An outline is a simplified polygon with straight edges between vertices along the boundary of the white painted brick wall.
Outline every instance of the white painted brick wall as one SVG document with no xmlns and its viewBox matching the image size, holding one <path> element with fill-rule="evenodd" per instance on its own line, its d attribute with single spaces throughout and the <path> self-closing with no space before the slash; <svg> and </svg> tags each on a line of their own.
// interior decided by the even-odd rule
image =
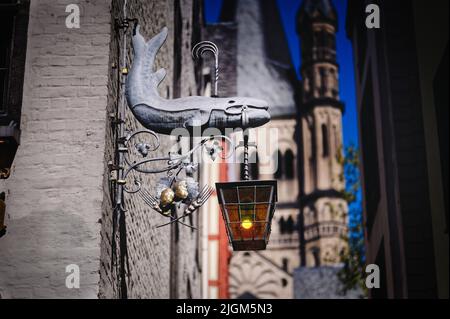
<svg viewBox="0 0 450 319">
<path fill-rule="evenodd" d="M 157 229 L 154 227 L 168 221 L 147 206 L 138 195 L 125 194 L 126 217 L 127 257 L 127 273 L 126 290 L 129 298 L 167 298 L 172 297 L 187 298 L 189 289 L 192 297 L 201 298 L 199 268 L 197 262 L 197 233 L 183 226 L 179 227 L 179 240 L 175 245 L 178 252 L 176 258 L 171 258 L 171 233 L 173 229 L 166 227 Z M 166 98 L 166 92 L 173 93 L 174 43 L 174 1 L 154 1 L 128 0 L 128 16 L 139 19 L 141 26 L 141 32 L 147 40 L 159 33 L 164 26 L 169 27 L 169 34 L 165 43 L 160 50 L 155 61 L 155 70 L 164 67 L 168 73 L 165 79 L 160 85 L 160 95 Z M 104 200 L 104 214 L 102 220 L 102 233 L 100 297 L 105 298 L 117 297 L 120 283 L 117 273 L 111 267 L 112 207 L 110 201 Z M 192 26 L 192 0 L 182 0 L 180 4 L 183 22 L 183 30 L 181 87 L 182 95 L 187 96 L 190 92 L 195 92 L 195 84 L 193 63 L 190 52 L 190 35 L 189 31 Z M 115 75 L 116 71 L 111 69 L 109 96 L 109 111 L 114 110 L 117 93 L 117 80 Z M 156 183 L 164 174 L 158 175 L 141 175 L 144 189 L 154 193 Z M 151 152 L 152 156 L 167 156 L 170 149 L 171 141 L 168 136 L 161 136 L 161 147 L 155 152 Z M 138 130 L 143 129 L 127 107 L 126 114 L 126 129 L 131 130 Z M 108 129 L 106 161 L 112 160 L 111 131 Z M 113 15 L 117 17 L 122 15 L 123 0 L 113 4 Z M 175 294 L 171 295 L 170 283 L 173 276 L 177 276 Z M 111 62 L 117 62 L 117 55 L 116 48 L 112 47 Z M 131 61 L 133 52 L 129 43 L 127 49 L 128 60 Z M 175 266 L 177 272 L 171 273 L 171 264 Z M 106 186 L 104 190 L 106 199 L 109 190 Z M 112 38 L 115 44 L 117 34 Z M 129 177 L 129 182 L 133 182 L 133 177 Z"/>
<path fill-rule="evenodd" d="M 22 132 L 21 143 L 17 153 L 11 177 L 0 183 L 0 191 L 6 191 L 8 233 L 0 241 L 0 293 L 2 298 L 96 298 L 98 293 L 100 254 L 100 226 L 104 161 L 108 74 L 108 64 L 111 23 L 110 0 L 87 1 L 65 0 L 31 0 L 21 128 Z M 65 10 L 68 3 L 79 3 L 81 11 L 81 29 L 66 29 L 65 24 L 66 15 Z M 80 265 L 81 289 L 67 289 L 65 285 L 65 266 L 72 263 Z"/>
<path fill-rule="evenodd" d="M 31 4 L 21 129 L 22 133 L 21 145 L 16 156 L 11 177 L 5 181 L 0 181 L 0 191 L 7 191 L 7 235 L 0 239 L 0 295 L 4 298 L 118 298 L 119 294 L 117 273 L 111 268 L 112 206 L 109 195 L 107 162 L 112 159 L 114 147 L 110 122 L 106 115 L 115 110 L 117 98 L 117 70 L 110 66 L 117 61 L 116 34 L 112 34 L 112 19 L 121 16 L 123 0 L 57 0 L 32 0 Z M 188 297 L 188 289 L 192 297 L 200 297 L 200 270 L 197 262 L 198 234 L 181 226 L 177 245 L 179 254 L 175 261 L 171 260 L 170 228 L 153 228 L 166 220 L 149 209 L 137 195 L 126 195 L 126 228 L 129 271 L 127 275 L 127 290 L 129 298 L 170 298 L 171 261 L 178 269 L 176 297 Z M 160 88 L 161 95 L 166 98 L 166 92 L 173 93 L 174 31 L 174 0 L 155 1 L 129 0 L 129 17 L 138 17 L 142 26 L 141 31 L 148 38 L 160 31 L 163 26 L 169 26 L 169 37 L 156 59 L 157 67 L 165 67 L 168 73 Z M 183 23 L 183 66 L 181 74 L 181 89 L 183 97 L 196 90 L 193 75 L 193 63 L 190 57 L 190 29 L 192 25 L 192 0 L 182 0 L 181 4 Z M 65 29 L 65 6 L 70 3 L 79 3 L 81 11 L 81 29 Z M 79 264 L 81 272 L 81 288 L 72 290 L 65 288 L 65 266 L 72 263 Z M 161 137 L 162 146 L 154 156 L 167 155 L 169 148 L 168 137 Z M 127 129 L 141 129 L 141 126 L 127 110 Z M 152 190 L 159 176 L 144 176 L 144 187 Z M 130 59 L 132 51 L 129 43 L 128 52 Z"/>
</svg>

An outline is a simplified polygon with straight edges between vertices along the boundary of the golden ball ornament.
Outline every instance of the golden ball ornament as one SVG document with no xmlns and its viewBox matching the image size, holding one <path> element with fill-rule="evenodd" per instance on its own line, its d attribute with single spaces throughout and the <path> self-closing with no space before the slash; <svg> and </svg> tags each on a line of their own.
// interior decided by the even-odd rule
<svg viewBox="0 0 450 319">
<path fill-rule="evenodd" d="M 170 205 L 173 201 L 175 197 L 175 195 L 174 191 L 170 188 L 166 188 L 161 192 L 160 201 L 161 205 L 164 206 Z"/>
<path fill-rule="evenodd" d="M 176 197 L 183 200 L 187 198 L 189 194 L 188 192 L 187 185 L 186 181 L 180 181 L 176 183 L 174 188 Z"/>
</svg>

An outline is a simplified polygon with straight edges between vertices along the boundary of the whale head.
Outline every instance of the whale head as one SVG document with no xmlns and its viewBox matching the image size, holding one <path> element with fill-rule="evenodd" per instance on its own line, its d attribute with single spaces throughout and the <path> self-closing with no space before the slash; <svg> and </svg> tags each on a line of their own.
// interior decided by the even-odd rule
<svg viewBox="0 0 450 319">
<path fill-rule="evenodd" d="M 271 117 L 268 111 L 269 107 L 267 102 L 263 100 L 254 98 L 244 97 L 231 97 L 229 98 L 222 98 L 224 105 L 224 110 L 225 114 L 233 118 L 237 116 L 240 117 L 241 124 L 239 125 L 243 128 L 252 127 L 258 127 L 263 125 L 270 121 Z"/>
</svg>

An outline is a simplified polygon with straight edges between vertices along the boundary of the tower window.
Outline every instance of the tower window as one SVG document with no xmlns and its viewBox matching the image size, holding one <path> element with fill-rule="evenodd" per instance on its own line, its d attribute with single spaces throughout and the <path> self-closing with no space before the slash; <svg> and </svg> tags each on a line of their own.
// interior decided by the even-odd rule
<svg viewBox="0 0 450 319">
<path fill-rule="evenodd" d="M 325 68 L 321 67 L 320 69 L 319 67 L 320 79 L 321 84 L 320 91 L 321 95 L 323 95 L 326 93 L 327 89 L 327 73 Z"/>
<path fill-rule="evenodd" d="M 282 266 L 283 270 L 287 272 L 288 270 L 288 266 L 289 262 L 288 258 L 283 258 L 282 261 Z"/>
<path fill-rule="evenodd" d="M 294 221 L 292 217 L 293 216 L 289 216 L 288 220 L 287 218 L 286 226 L 287 232 L 288 234 L 292 234 L 294 232 L 295 228 Z"/>
<path fill-rule="evenodd" d="M 323 123 L 321 127 L 322 135 L 322 156 L 324 157 L 328 157 L 329 155 L 329 148 L 328 131 L 327 126 L 324 124 Z"/>
<path fill-rule="evenodd" d="M 280 218 L 279 223 L 280 234 L 285 235 L 291 235 L 294 233 L 295 229 L 295 223 L 293 218 L 291 217 L 293 216 L 289 216 L 286 221 L 284 217 L 282 217 Z"/>
<path fill-rule="evenodd" d="M 333 50 L 335 50 L 336 46 L 335 37 L 333 34 L 329 33 L 327 33 L 327 38 L 328 46 Z"/>
<path fill-rule="evenodd" d="M 284 217 L 281 217 L 279 221 L 279 226 L 280 234 L 284 234 L 286 231 L 286 223 L 284 219 Z"/>
<path fill-rule="evenodd" d="M 294 155 L 292 151 L 290 150 L 288 150 L 285 155 L 285 174 L 287 179 L 290 180 L 294 179 Z"/>
<path fill-rule="evenodd" d="M 316 41 L 318 47 L 325 47 L 326 43 L 326 32 L 322 30 L 316 34 L 317 43 Z"/>
<path fill-rule="evenodd" d="M 274 153 L 274 161 L 277 166 L 276 169 L 274 176 L 275 179 L 281 179 L 283 176 L 283 156 L 281 152 L 280 151 L 276 151 L 278 152 Z"/>
</svg>

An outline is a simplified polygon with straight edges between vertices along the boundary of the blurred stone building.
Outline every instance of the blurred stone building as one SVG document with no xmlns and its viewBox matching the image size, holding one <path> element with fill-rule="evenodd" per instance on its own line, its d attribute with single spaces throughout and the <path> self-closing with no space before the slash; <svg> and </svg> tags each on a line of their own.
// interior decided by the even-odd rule
<svg viewBox="0 0 450 319">
<path fill-rule="evenodd" d="M 129 18 L 138 18 L 143 35 L 148 39 L 167 26 L 170 33 L 156 60 L 156 67 L 164 67 L 169 72 L 160 87 L 160 95 L 170 98 L 197 94 L 196 69 L 191 57 L 191 48 L 201 37 L 201 1 L 79 0 L 57 1 L 41 0 L 25 1 L 0 1 L 0 23 L 2 27 L 0 38 L 0 156 L 1 169 L 0 192 L 5 192 L 7 233 L 0 239 L 0 298 L 181 298 L 200 297 L 200 274 L 202 270 L 199 233 L 177 226 L 155 229 L 154 226 L 163 223 L 163 218 L 151 210 L 138 196 L 125 195 L 126 212 L 116 221 L 113 214 L 108 164 L 115 156 L 115 125 L 111 120 L 119 102 L 121 62 L 118 55 L 123 49 L 123 32 L 116 26 L 126 10 Z M 80 289 L 66 288 L 66 265 L 77 264 L 80 270 Z M 65 11 L 68 4 L 77 4 L 80 10 L 80 28 L 66 28 L 66 19 L 70 13 Z M 125 126 L 129 130 L 142 128 L 127 110 Z M 168 138 L 162 137 L 161 146 L 155 155 L 168 155 Z M 142 180 L 147 187 L 154 186 L 157 176 L 149 176 Z M 131 61 L 131 44 L 129 35 L 126 47 L 128 66 Z M 191 224 L 198 225 L 195 217 Z M 127 31 L 131 36 L 131 26 Z"/>
<path fill-rule="evenodd" d="M 0 240 L 0 297 L 5 298 L 96 298 L 227 298 L 292 298 L 294 294 L 293 271 L 299 267 L 336 266 L 346 224 L 346 204 L 337 194 L 344 184 L 336 157 L 341 150 L 342 140 L 341 118 L 343 106 L 339 99 L 334 37 L 337 16 L 330 1 L 304 1 L 298 23 L 303 45 L 302 83 L 297 80 L 275 1 L 225 0 L 220 24 L 202 28 L 202 2 L 198 0 L 145 1 L 141 0 L 58 1 L 40 0 L 27 1 L 3 0 L 0 5 L 2 31 L 0 38 L 0 193 L 5 192 L 7 232 Z M 219 45 L 221 76 L 219 95 L 255 96 L 269 101 L 272 122 L 253 132 L 251 138 L 260 148 L 251 152 L 251 174 L 253 179 L 278 179 L 279 201 L 273 223 L 270 243 L 266 251 L 230 254 L 216 198 L 212 196 L 201 212 L 185 222 L 200 228 L 198 232 L 179 225 L 156 229 L 165 219 L 151 210 L 137 195 L 125 194 L 125 213 L 116 214 L 110 168 L 117 155 L 117 108 L 121 100 L 122 67 L 130 67 L 132 61 L 131 26 L 126 30 L 127 38 L 124 46 L 124 30 L 118 27 L 126 11 L 128 18 L 139 20 L 142 34 L 148 39 L 167 25 L 169 36 L 156 58 L 155 68 L 165 67 L 167 75 L 159 88 L 161 96 L 171 98 L 194 95 L 211 95 L 212 69 L 192 60 L 191 47 L 201 39 L 214 41 Z M 199 177 L 201 183 L 236 180 L 242 178 L 242 167 L 238 164 L 201 165 Z M 66 285 L 68 265 L 77 265 L 80 270 L 80 288 L 69 289 Z M 68 4 L 76 4 L 80 10 L 80 28 L 67 28 Z M 125 108 L 125 129 L 131 131 L 143 128 Z M 174 141 L 161 135 L 161 146 L 153 155 L 167 155 Z M 145 175 L 141 181 L 149 191 L 161 176 Z"/>
<path fill-rule="evenodd" d="M 220 48 L 221 83 L 226 83 L 226 87 L 219 86 L 219 94 L 260 97 L 268 101 L 272 118 L 270 122 L 261 128 L 253 130 L 249 140 L 256 142 L 258 149 L 251 149 L 250 158 L 252 163 L 251 178 L 261 180 L 278 179 L 278 202 L 272 225 L 272 232 L 267 250 L 259 252 L 240 252 L 224 257 L 225 251 L 212 248 L 205 254 L 214 275 L 210 278 L 210 290 L 206 293 L 206 297 L 228 296 L 232 298 L 294 298 L 294 270 L 301 266 L 310 267 L 329 266 L 333 269 L 340 263 L 339 254 L 346 244 L 342 238 L 347 232 L 347 205 L 341 194 L 345 184 L 342 175 L 342 168 L 338 161 L 338 155 L 342 150 L 342 119 L 343 105 L 339 99 L 338 67 L 336 57 L 335 38 L 337 15 L 330 1 L 305 1 L 299 11 L 298 31 L 302 41 L 302 83 L 297 79 L 276 1 L 231 0 L 224 2 L 218 23 L 207 26 L 204 39 L 216 42 Z M 228 164 L 226 170 L 226 180 L 231 181 L 242 179 L 242 167 L 238 164 Z M 213 248 L 220 244 L 220 234 L 225 231 L 216 222 L 213 235 L 218 239 L 209 241 Z M 222 269 L 229 258 L 228 278 L 220 276 L 216 269 Z M 270 138 L 275 131 L 277 136 L 274 143 Z M 222 280 L 227 280 L 229 285 L 221 285 Z M 243 137 L 237 133 L 237 142 Z"/>
</svg>

